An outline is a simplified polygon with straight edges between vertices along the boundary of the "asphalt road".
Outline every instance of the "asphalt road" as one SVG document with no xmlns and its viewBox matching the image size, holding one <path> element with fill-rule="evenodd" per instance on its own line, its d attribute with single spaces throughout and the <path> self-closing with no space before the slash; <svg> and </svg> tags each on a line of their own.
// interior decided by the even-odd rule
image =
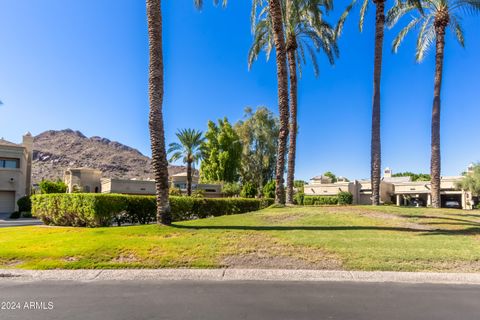
<svg viewBox="0 0 480 320">
<path fill-rule="evenodd" d="M 480 319 L 480 286 L 429 285 L 320 282 L 257 282 L 197 281 L 105 281 L 83 282 L 25 282 L 4 280 L 0 280 L 0 307 L 16 305 L 20 309 L 12 310 L 0 310 L 0 320 L 17 319 L 82 319 L 124 319 L 128 320 L 145 319 L 209 319 L 260 319 L 264 320 L 299 319 L 348 319 L 357 320 L 434 319 L 457 320 Z"/>
</svg>

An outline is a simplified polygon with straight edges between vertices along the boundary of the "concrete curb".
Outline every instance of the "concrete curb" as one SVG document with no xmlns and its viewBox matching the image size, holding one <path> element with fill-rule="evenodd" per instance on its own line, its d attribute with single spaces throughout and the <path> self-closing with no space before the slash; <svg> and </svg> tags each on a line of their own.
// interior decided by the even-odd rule
<svg viewBox="0 0 480 320">
<path fill-rule="evenodd" d="M 438 273 L 384 272 L 338 271 L 310 270 L 287 270 L 265 269 L 132 269 L 110 270 L 48 270 L 44 271 L 26 270 L 8 270 L 0 270 L 0 281 L 64 281 L 98 281 L 121 280 L 129 281 L 156 280 L 183 280 L 206 281 L 290 281 L 345 282 L 375 282 L 382 283 L 386 282 L 426 284 L 455 284 L 480 285 L 480 273 Z"/>
</svg>

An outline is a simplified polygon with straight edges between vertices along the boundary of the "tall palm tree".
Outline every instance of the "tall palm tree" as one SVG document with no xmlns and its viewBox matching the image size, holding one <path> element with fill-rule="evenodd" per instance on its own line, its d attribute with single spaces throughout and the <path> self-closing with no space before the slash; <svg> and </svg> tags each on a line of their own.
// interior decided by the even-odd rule
<svg viewBox="0 0 480 320">
<path fill-rule="evenodd" d="M 287 60 L 289 66 L 290 88 L 290 121 L 289 128 L 290 136 L 288 156 L 286 202 L 293 205 L 293 191 L 296 150 L 297 120 L 297 101 L 298 81 L 297 76 L 301 71 L 302 64 L 306 64 L 306 54 L 311 58 L 315 75 L 318 76 L 319 68 L 316 52 L 322 50 L 327 56 L 331 64 L 335 63 L 334 58 L 338 56 L 338 48 L 336 44 L 335 31 L 328 23 L 323 20 L 323 8 L 327 11 L 331 10 L 333 5 L 331 1 L 317 0 L 282 0 L 283 18 L 284 23 Z M 249 69 L 262 50 L 266 52 L 267 60 L 274 45 L 272 25 L 268 7 L 264 7 L 259 13 L 258 18 L 254 17 L 254 41 L 249 53 Z"/>
<path fill-rule="evenodd" d="M 371 143 L 371 175 L 372 197 L 372 205 L 379 205 L 380 203 L 381 158 L 380 109 L 382 60 L 383 54 L 384 33 L 385 19 L 385 4 L 386 0 L 364 0 L 360 10 L 359 28 L 361 33 L 363 31 L 364 19 L 371 1 L 376 5 L 375 33 L 374 73 L 373 80 L 374 85 L 372 106 Z M 352 8 L 356 5 L 357 0 L 353 0 L 342 15 L 337 26 L 337 36 L 340 35 L 345 21 Z"/>
<path fill-rule="evenodd" d="M 289 128 L 289 109 L 288 78 L 286 50 L 285 36 L 282 11 L 281 0 L 253 0 L 252 16 L 255 20 L 257 8 L 262 7 L 267 3 L 269 13 L 274 47 L 275 45 L 277 73 L 277 79 L 278 83 L 277 90 L 279 109 L 280 130 L 279 132 L 277 158 L 275 180 L 276 180 L 275 201 L 276 204 L 285 204 L 285 199 L 284 176 L 286 151 Z"/>
<path fill-rule="evenodd" d="M 150 105 L 149 120 L 149 126 L 152 156 L 152 165 L 156 186 L 157 218 L 158 223 L 166 225 L 170 225 L 172 221 L 171 211 L 168 196 L 168 165 L 165 147 L 165 142 L 163 116 L 162 110 L 164 90 L 163 67 L 162 28 L 161 0 L 146 0 L 149 41 L 150 60 L 149 75 L 149 101 Z"/>
<path fill-rule="evenodd" d="M 163 108 L 164 82 L 163 57 L 162 28 L 162 23 L 161 0 L 146 0 L 149 43 L 150 60 L 149 75 L 149 102 L 150 106 L 149 119 L 149 126 L 152 155 L 152 167 L 154 174 L 156 189 L 157 215 L 157 223 L 166 225 L 170 225 L 172 221 L 171 211 L 168 196 L 169 183 L 168 182 L 168 165 L 165 147 L 164 128 L 162 106 Z M 194 0 L 195 6 L 200 9 L 203 4 L 203 0 Z M 219 0 L 214 0 L 214 4 L 218 4 Z M 223 5 L 226 5 L 227 0 L 223 0 Z"/>
<path fill-rule="evenodd" d="M 400 45 L 408 33 L 415 28 L 420 26 L 417 37 L 416 58 L 418 62 L 422 61 L 427 50 L 435 43 L 436 52 L 435 61 L 434 95 L 432 112 L 431 133 L 431 185 L 432 207 L 437 208 L 441 207 L 441 197 L 440 193 L 441 173 L 440 134 L 440 121 L 441 91 L 443 75 L 444 50 L 445 46 L 445 36 L 447 28 L 450 28 L 454 36 L 462 47 L 464 46 L 464 38 L 463 29 L 461 25 L 461 13 L 469 13 L 480 14 L 480 0 L 421 0 L 420 4 L 423 12 L 419 13 L 416 6 L 408 3 L 399 3 L 388 12 L 387 17 L 387 25 L 391 27 L 396 24 L 401 17 L 407 14 L 411 14 L 412 19 L 399 33 L 393 42 L 393 51 L 396 53 Z"/>
<path fill-rule="evenodd" d="M 184 129 L 178 131 L 176 135 L 180 143 L 171 143 L 169 146 L 168 153 L 172 154 L 170 160 L 172 162 L 173 162 L 183 158 L 183 162 L 187 164 L 187 195 L 191 197 L 192 189 L 192 165 L 198 162 L 201 157 L 201 152 L 200 148 L 204 140 L 202 132 L 192 129 Z"/>
</svg>

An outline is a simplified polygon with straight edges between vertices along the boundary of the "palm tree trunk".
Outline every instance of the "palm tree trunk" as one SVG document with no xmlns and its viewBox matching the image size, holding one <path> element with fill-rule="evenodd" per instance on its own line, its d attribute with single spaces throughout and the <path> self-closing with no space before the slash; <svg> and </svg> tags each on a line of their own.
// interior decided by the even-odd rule
<svg viewBox="0 0 480 320">
<path fill-rule="evenodd" d="M 436 64 L 434 88 L 434 96 L 432 112 L 431 137 L 431 185 L 432 207 L 437 208 L 441 208 L 441 197 L 440 193 L 441 185 L 441 165 L 440 142 L 440 112 L 441 102 L 440 98 L 443 73 L 444 48 L 445 44 L 445 27 L 441 27 L 436 28 Z"/>
<path fill-rule="evenodd" d="M 286 50 L 283 26 L 282 10 L 279 0 L 268 0 L 272 21 L 274 40 L 276 51 L 277 77 L 278 81 L 278 89 L 279 109 L 280 125 L 277 157 L 276 170 L 276 180 L 275 203 L 280 204 L 285 204 L 285 198 L 284 179 L 286 147 L 287 146 L 289 114 L 288 105 L 288 82 L 287 73 Z"/>
<path fill-rule="evenodd" d="M 192 192 L 192 163 L 191 161 L 187 161 L 187 196 L 191 196 Z"/>
<path fill-rule="evenodd" d="M 297 45 L 295 37 L 293 35 L 287 44 L 287 57 L 289 66 L 290 86 L 290 128 L 289 126 L 290 139 L 288 157 L 287 181 L 286 204 L 293 204 L 295 167 L 296 153 L 297 117 L 297 77 L 296 54 Z"/>
<path fill-rule="evenodd" d="M 381 83 L 382 60 L 383 52 L 384 33 L 385 17 L 385 0 L 374 0 L 376 7 L 376 20 L 375 43 L 374 72 L 374 89 L 372 109 L 372 125 L 371 148 L 371 175 L 372 197 L 372 205 L 379 205 L 380 203 L 381 166 L 381 138 L 380 129 L 381 111 L 380 113 Z"/>
<path fill-rule="evenodd" d="M 156 184 L 157 222 L 166 225 L 170 225 L 172 221 L 171 212 L 168 195 L 168 165 L 165 147 L 165 142 L 162 110 L 164 89 L 163 70 L 162 24 L 161 4 L 161 0 L 146 0 L 147 12 L 150 57 L 149 80 L 149 98 L 150 102 L 149 125 L 152 154 L 152 167 Z"/>
</svg>

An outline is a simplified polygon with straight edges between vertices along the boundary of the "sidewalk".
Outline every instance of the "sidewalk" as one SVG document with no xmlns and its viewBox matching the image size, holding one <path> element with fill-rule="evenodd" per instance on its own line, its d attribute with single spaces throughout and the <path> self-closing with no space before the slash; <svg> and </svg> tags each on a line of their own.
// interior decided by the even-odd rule
<svg viewBox="0 0 480 320">
<path fill-rule="evenodd" d="M 383 283 L 387 282 L 404 283 L 455 284 L 480 285 L 480 273 L 441 273 L 379 272 L 341 271 L 307 270 L 245 269 L 126 269 L 118 270 L 47 270 L 43 271 L 27 270 L 0 270 L 0 281 L 42 281 L 46 280 L 75 281 L 138 280 L 186 280 L 209 281 L 300 281 L 353 282 L 376 282 Z"/>
</svg>

